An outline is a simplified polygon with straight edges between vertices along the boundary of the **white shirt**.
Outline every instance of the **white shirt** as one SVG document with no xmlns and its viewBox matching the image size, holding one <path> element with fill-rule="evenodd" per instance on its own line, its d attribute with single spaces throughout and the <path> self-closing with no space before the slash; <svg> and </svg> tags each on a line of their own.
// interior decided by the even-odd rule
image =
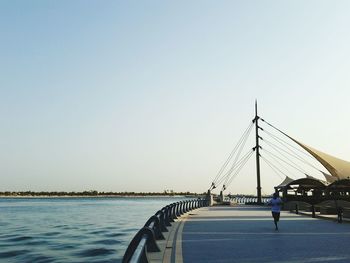
<svg viewBox="0 0 350 263">
<path fill-rule="evenodd" d="M 271 203 L 272 207 L 271 211 L 274 212 L 280 212 L 281 208 L 282 201 L 278 196 L 276 199 L 272 198 L 269 202 L 270 205 Z"/>
</svg>

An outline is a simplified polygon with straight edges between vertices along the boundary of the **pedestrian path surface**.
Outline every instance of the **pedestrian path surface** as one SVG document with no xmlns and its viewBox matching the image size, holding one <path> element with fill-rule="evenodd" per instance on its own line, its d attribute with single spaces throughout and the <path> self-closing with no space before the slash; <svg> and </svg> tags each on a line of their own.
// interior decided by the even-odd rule
<svg viewBox="0 0 350 263">
<path fill-rule="evenodd" d="M 297 215 L 287 212 L 282 212 L 279 224 L 279 231 L 275 231 L 272 217 L 269 208 L 263 207 L 240 206 L 232 207 L 217 206 L 198 209 L 189 214 L 184 220 L 182 229 L 177 235 L 177 251 L 181 252 L 174 261 L 179 262 L 252 262 L 350 262 L 350 224 L 340 224 L 333 221 L 317 219 L 301 215 Z"/>
</svg>

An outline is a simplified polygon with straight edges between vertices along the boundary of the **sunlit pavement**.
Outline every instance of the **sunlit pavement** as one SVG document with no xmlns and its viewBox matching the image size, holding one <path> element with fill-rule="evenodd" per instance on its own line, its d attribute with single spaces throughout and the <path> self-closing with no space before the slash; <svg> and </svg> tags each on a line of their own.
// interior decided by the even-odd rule
<svg viewBox="0 0 350 263">
<path fill-rule="evenodd" d="M 333 221 L 317 219 L 301 215 L 297 215 L 287 212 L 282 212 L 279 224 L 279 231 L 275 231 L 272 217 L 269 208 L 261 207 L 240 206 L 238 207 L 217 207 L 203 208 L 193 211 L 185 221 L 182 233 L 182 252 L 183 262 L 308 262 L 350 262 L 350 224 L 346 223 L 340 224 Z"/>
</svg>

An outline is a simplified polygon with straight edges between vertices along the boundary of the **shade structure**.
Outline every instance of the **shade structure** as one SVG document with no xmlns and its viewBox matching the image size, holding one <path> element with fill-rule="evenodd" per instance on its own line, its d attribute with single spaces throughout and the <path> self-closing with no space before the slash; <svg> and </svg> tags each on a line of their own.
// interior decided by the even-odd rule
<svg viewBox="0 0 350 263">
<path fill-rule="evenodd" d="M 333 177 L 337 180 L 346 179 L 350 179 L 350 162 L 340 159 L 331 155 L 315 149 L 307 145 L 302 143 L 280 130 L 276 128 L 279 131 L 287 137 L 293 141 L 305 150 L 310 154 L 325 167 L 332 177 Z"/>
<path fill-rule="evenodd" d="M 304 144 L 293 138 L 287 134 L 279 130 L 282 133 L 293 141 L 309 153 L 326 168 L 330 175 L 334 177 L 338 180 L 343 179 L 350 179 L 350 162 L 340 159 L 331 155 L 315 149 L 305 144 Z"/>
<path fill-rule="evenodd" d="M 295 180 L 289 177 L 287 175 L 284 180 L 277 186 L 274 188 L 281 188 L 294 181 Z"/>
<path fill-rule="evenodd" d="M 284 188 L 289 189 L 293 188 L 296 189 L 303 189 L 308 191 L 311 189 L 323 189 L 327 186 L 323 182 L 318 179 L 314 178 L 302 178 L 294 180 L 293 181 L 284 186 Z"/>
<path fill-rule="evenodd" d="M 294 141 L 309 153 L 325 167 L 330 174 L 332 176 L 338 179 L 348 179 L 350 176 L 350 162 L 343 160 L 328 154 L 315 149 L 300 142 L 292 138 L 290 138 Z"/>
<path fill-rule="evenodd" d="M 328 183 L 332 183 L 336 181 L 337 181 L 338 178 L 336 177 L 323 172 L 321 173 L 323 174 L 325 178 Z"/>
</svg>

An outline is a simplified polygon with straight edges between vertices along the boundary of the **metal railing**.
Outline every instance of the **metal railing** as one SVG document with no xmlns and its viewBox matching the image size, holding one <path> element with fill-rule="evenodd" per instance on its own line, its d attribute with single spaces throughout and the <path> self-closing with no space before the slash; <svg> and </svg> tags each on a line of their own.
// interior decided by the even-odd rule
<svg viewBox="0 0 350 263">
<path fill-rule="evenodd" d="M 349 208 L 350 202 L 349 204 L 343 203 L 342 206 L 337 204 L 338 203 L 333 204 L 329 204 L 323 203 L 316 204 L 298 201 L 291 201 L 284 204 L 284 206 L 286 206 L 285 210 L 289 210 L 290 212 L 294 212 L 298 215 L 300 211 L 305 212 L 311 212 L 311 215 L 314 219 L 316 216 L 316 211 L 320 214 L 337 215 L 337 220 L 338 224 L 343 222 L 343 217 L 350 217 L 350 206 Z"/>
<path fill-rule="evenodd" d="M 257 204 L 258 198 L 256 197 L 232 197 L 228 200 L 230 200 L 237 203 L 238 204 L 253 204 L 251 205 Z M 267 198 L 265 197 L 262 198 L 262 203 L 267 203 L 272 197 Z"/>
<path fill-rule="evenodd" d="M 171 223 L 176 221 L 174 220 L 184 214 L 190 211 L 201 207 L 208 206 L 208 201 L 205 199 L 191 199 L 170 204 L 164 207 L 153 215 L 149 219 L 145 224 L 143 228 L 140 229 L 131 241 L 124 255 L 122 262 L 125 263 L 144 263 L 148 262 L 147 256 L 147 252 L 159 252 L 160 250 L 158 246 L 156 241 L 165 239 L 163 232 L 168 232 L 167 227 L 171 226 Z"/>
</svg>

